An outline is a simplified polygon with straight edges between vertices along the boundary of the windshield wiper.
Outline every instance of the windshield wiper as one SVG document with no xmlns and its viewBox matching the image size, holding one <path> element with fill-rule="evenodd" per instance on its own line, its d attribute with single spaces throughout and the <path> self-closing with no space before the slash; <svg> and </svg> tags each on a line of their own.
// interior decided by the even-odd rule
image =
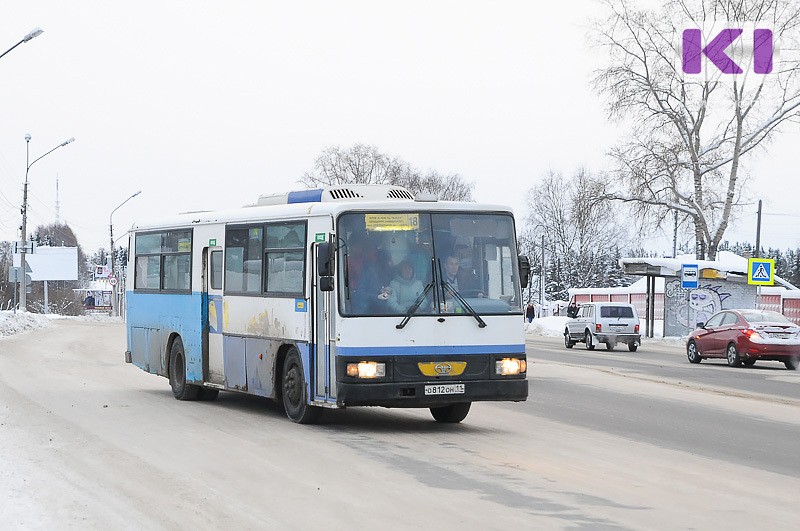
<svg viewBox="0 0 800 531">
<path fill-rule="evenodd" d="M 345 294 L 345 298 L 348 302 L 350 299 L 350 293 L 349 270 L 349 254 L 345 253 L 344 256 L 344 280 Z"/>
<path fill-rule="evenodd" d="M 424 290 L 418 297 L 409 309 L 401 323 L 397 324 L 396 327 L 398 329 L 403 329 L 410 320 L 413 315 L 420 306 L 425 299 L 427 295 L 431 290 L 434 286 L 433 280 L 427 284 Z"/>
<path fill-rule="evenodd" d="M 449 291 L 462 305 L 467 312 L 475 318 L 478 323 L 479 328 L 483 328 L 487 326 L 484 320 L 480 316 L 452 285 L 446 281 L 442 273 L 441 259 L 438 263 L 439 269 L 439 273 L 443 290 Z"/>
</svg>

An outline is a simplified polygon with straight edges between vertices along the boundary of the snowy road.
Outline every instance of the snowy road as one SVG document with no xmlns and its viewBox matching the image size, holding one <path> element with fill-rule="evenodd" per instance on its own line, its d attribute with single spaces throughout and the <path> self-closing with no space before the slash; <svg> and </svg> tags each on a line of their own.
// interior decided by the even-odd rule
<svg viewBox="0 0 800 531">
<path fill-rule="evenodd" d="M 788 400 L 781 403 L 668 384 L 655 379 L 622 377 L 609 369 L 540 359 L 531 364 L 531 400 L 521 404 L 476 404 L 463 425 L 445 426 L 434 423 L 426 410 L 354 409 L 329 413 L 320 426 L 301 426 L 290 423 L 278 407 L 265 400 L 223 393 L 215 403 L 174 401 L 166 381 L 123 363 L 124 325 L 61 319 L 48 328 L 0 340 L 0 528 L 146 528 L 150 529 L 229 528 L 417 528 L 556 529 L 573 527 L 616 528 L 791 529 L 800 518 L 800 480 L 792 473 L 767 469 L 725 450 L 724 433 L 736 416 L 752 420 L 753 429 L 788 436 L 770 448 L 788 460 L 797 460 L 800 405 Z M 698 451 L 653 438 L 661 429 L 683 430 L 682 413 L 718 424 L 720 440 L 697 439 Z M 612 411 L 623 394 L 630 410 Z M 648 408 L 648 404 L 669 404 L 668 408 Z M 638 430 L 620 429 L 634 422 Z"/>
</svg>

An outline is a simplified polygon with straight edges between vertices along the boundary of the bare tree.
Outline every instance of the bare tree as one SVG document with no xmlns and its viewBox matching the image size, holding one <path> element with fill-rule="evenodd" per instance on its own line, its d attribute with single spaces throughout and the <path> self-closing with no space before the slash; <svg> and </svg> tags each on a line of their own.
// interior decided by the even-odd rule
<svg viewBox="0 0 800 531">
<path fill-rule="evenodd" d="M 599 70 L 595 79 L 595 87 L 607 97 L 609 117 L 629 122 L 632 127 L 630 139 L 614 149 L 612 154 L 618 164 L 619 186 L 609 191 L 608 197 L 633 204 L 640 219 L 660 225 L 675 210 L 693 221 L 698 258 L 714 258 L 736 207 L 743 203 L 743 158 L 769 141 L 784 122 L 800 118 L 800 65 L 796 33 L 800 25 L 800 4 L 795 1 L 761 0 L 716 0 L 667 2 L 660 10 L 637 10 L 626 0 L 607 0 L 609 18 L 595 24 L 595 38 L 610 54 L 609 66 Z M 770 74 L 756 76 L 746 70 L 740 75 L 707 72 L 704 76 L 684 75 L 680 60 L 682 36 L 687 23 L 696 27 L 722 20 L 742 26 L 747 22 L 761 23 L 773 29 L 773 38 L 783 51 Z"/>
<path fill-rule="evenodd" d="M 527 214 L 520 238 L 521 250 L 534 257 L 540 267 L 540 237 L 544 236 L 547 251 L 545 292 L 551 297 L 566 298 L 568 288 L 575 287 L 617 285 L 620 271 L 617 262 L 621 250 L 628 246 L 627 227 L 618 221 L 620 217 L 605 196 L 605 185 L 601 179 L 581 168 L 569 179 L 554 171 L 549 172 L 539 184 L 527 192 Z"/>
<path fill-rule="evenodd" d="M 376 147 L 360 144 L 356 144 L 350 148 L 345 150 L 337 146 L 325 148 L 315 161 L 313 172 L 305 173 L 300 182 L 308 186 L 352 184 L 385 184 L 391 182 L 407 171 L 407 163 L 380 153 Z"/>
<path fill-rule="evenodd" d="M 391 184 L 405 187 L 416 193 L 433 193 L 443 200 L 462 201 L 472 201 L 471 193 L 475 183 L 466 182 L 459 174 L 441 174 L 433 170 L 425 174 L 415 169 L 408 163 L 396 157 L 392 157 L 380 152 L 377 147 L 357 144 L 349 148 L 331 147 L 324 149 L 315 161 L 313 170 L 304 174 L 300 181 L 308 187 L 348 184 Z"/>
<path fill-rule="evenodd" d="M 537 186 L 528 191 L 526 204 L 528 212 L 525 222 L 536 234 L 543 235 L 556 254 L 565 255 L 574 252 L 580 256 L 610 248 L 615 245 L 624 247 L 628 241 L 625 228 L 620 228 L 613 210 L 605 197 L 605 185 L 602 180 L 581 168 L 570 178 L 566 178 L 561 174 L 551 170 Z"/>
<path fill-rule="evenodd" d="M 398 184 L 418 193 L 428 193 L 433 194 L 443 200 L 458 201 L 472 201 L 472 190 L 475 184 L 467 182 L 458 174 L 441 174 L 434 170 L 430 171 L 424 175 L 414 169 L 394 180 L 393 184 Z"/>
</svg>

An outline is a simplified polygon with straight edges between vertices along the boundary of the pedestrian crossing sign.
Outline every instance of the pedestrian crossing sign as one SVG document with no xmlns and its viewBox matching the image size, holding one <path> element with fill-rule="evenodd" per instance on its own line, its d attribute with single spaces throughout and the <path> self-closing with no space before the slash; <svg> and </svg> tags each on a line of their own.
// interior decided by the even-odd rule
<svg viewBox="0 0 800 531">
<path fill-rule="evenodd" d="M 757 285 L 774 285 L 774 277 L 775 261 L 772 259 L 750 258 L 748 262 L 748 284 Z"/>
</svg>

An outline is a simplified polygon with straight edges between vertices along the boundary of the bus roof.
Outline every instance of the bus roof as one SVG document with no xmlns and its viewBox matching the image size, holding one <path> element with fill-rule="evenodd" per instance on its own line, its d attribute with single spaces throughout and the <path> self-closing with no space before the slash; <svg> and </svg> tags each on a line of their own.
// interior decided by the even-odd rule
<svg viewBox="0 0 800 531">
<path fill-rule="evenodd" d="M 342 212 L 351 211 L 403 211 L 426 212 L 440 211 L 493 212 L 513 213 L 512 209 L 507 206 L 466 202 L 440 201 L 424 201 L 405 199 L 370 201 L 359 200 L 331 202 L 313 202 L 286 204 L 276 204 L 265 206 L 247 206 L 230 210 L 188 212 L 166 217 L 134 222 L 129 232 L 175 228 L 224 223 L 245 223 L 253 221 L 274 221 L 286 219 L 302 219 L 307 217 L 328 215 L 335 217 Z"/>
</svg>

